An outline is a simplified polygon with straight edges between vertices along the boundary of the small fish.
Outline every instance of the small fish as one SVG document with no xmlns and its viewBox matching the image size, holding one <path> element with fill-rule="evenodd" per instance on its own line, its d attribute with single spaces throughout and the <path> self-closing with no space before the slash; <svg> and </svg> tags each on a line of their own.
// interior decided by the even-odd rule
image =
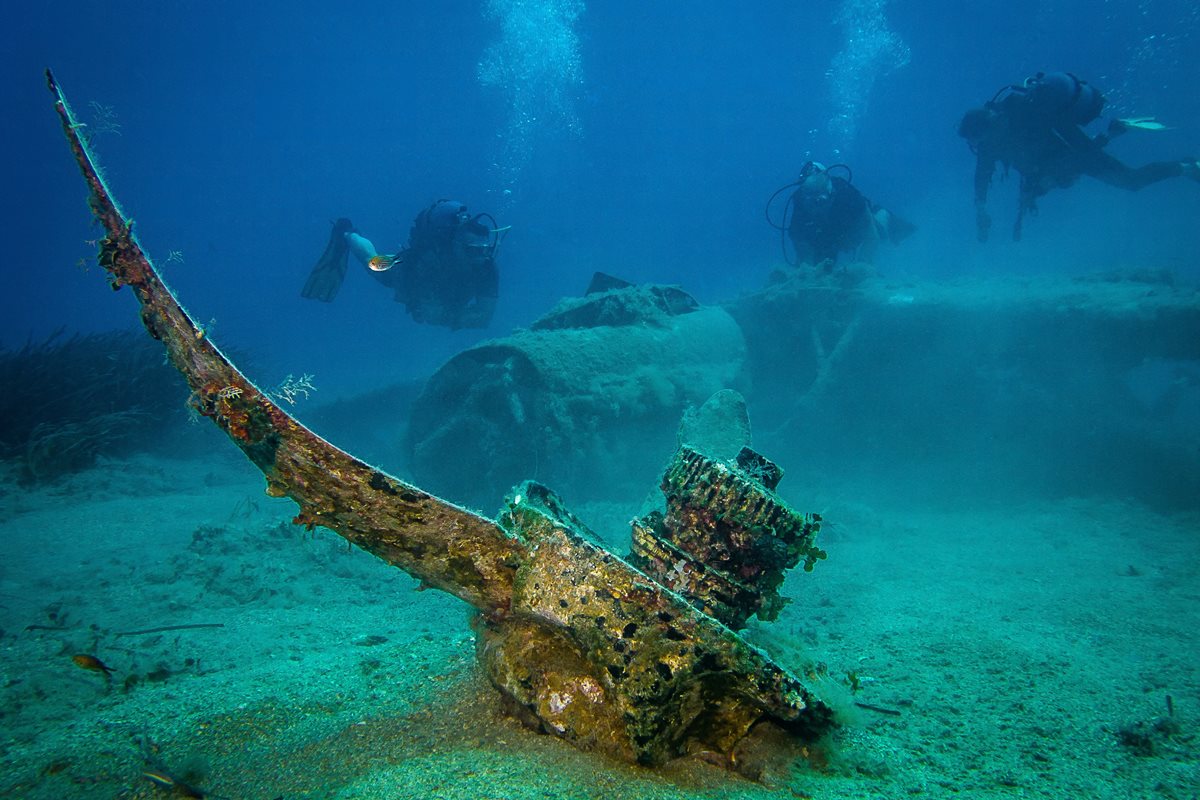
<svg viewBox="0 0 1200 800">
<path fill-rule="evenodd" d="M 113 670 L 96 657 L 88 654 L 77 654 L 72 657 L 72 661 L 78 666 L 83 669 L 103 673 L 107 679 L 111 678 Z"/>
<path fill-rule="evenodd" d="M 367 266 L 371 270 L 377 272 L 383 272 L 389 270 L 401 261 L 400 256 L 379 254 L 369 259 Z"/>
<path fill-rule="evenodd" d="M 202 791 L 177 779 L 165 772 L 147 770 L 142 773 L 144 777 L 160 788 L 170 791 L 175 797 L 194 798 L 201 800 L 207 797 Z"/>
</svg>

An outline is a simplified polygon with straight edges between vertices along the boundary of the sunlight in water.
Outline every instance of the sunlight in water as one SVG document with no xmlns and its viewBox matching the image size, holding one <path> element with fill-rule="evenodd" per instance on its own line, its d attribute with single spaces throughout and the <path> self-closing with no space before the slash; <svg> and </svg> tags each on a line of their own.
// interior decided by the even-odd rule
<svg viewBox="0 0 1200 800">
<path fill-rule="evenodd" d="M 510 193 L 533 155 L 539 135 L 565 132 L 574 135 L 579 129 L 574 100 L 583 79 L 576 22 L 585 9 L 582 0 L 487 0 L 484 7 L 485 18 L 499 22 L 499 38 L 488 45 L 478 66 L 480 84 L 503 92 L 508 108 L 508 117 L 498 142 L 497 154 L 493 166 L 500 190 Z"/>
</svg>

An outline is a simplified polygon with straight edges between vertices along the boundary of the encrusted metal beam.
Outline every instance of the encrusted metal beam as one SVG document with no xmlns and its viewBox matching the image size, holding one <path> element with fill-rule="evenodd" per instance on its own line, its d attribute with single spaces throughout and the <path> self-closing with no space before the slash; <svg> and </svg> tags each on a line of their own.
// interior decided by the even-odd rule
<svg viewBox="0 0 1200 800">
<path fill-rule="evenodd" d="M 192 392 L 189 402 L 200 414 L 213 420 L 266 476 L 268 495 L 294 499 L 300 507 L 295 522 L 309 528 L 322 525 L 435 588 L 443 589 L 487 613 L 502 613 L 510 601 L 515 567 L 528 556 L 522 543 L 505 533 L 493 521 L 456 506 L 387 475 L 328 443 L 295 420 L 233 365 L 178 303 L 137 241 L 133 222 L 120 211 L 80 133 L 81 127 L 49 70 L 46 77 L 68 140 L 90 190 L 89 206 L 108 234 L 100 243 L 99 264 L 107 270 L 113 290 L 129 285 L 141 305 L 141 320 L 151 336 L 164 344 L 171 363 L 183 374 Z"/>
</svg>

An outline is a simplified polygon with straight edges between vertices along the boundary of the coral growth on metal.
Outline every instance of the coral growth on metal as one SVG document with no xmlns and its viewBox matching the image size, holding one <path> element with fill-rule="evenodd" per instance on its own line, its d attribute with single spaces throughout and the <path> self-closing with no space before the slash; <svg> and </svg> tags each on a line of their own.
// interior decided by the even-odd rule
<svg viewBox="0 0 1200 800">
<path fill-rule="evenodd" d="M 815 734 L 830 725 L 830 712 L 800 681 L 716 620 L 608 550 L 543 486 L 525 482 L 513 496 L 500 523 L 527 542 L 532 556 L 518 569 L 509 619 L 480 625 L 480 656 L 491 677 L 528 717 L 583 748 L 602 750 L 623 759 L 655 764 L 688 752 L 732 754 L 742 738 L 761 720 L 769 719 L 797 733 Z"/>
<path fill-rule="evenodd" d="M 517 716 L 582 748 L 650 765 L 691 752 L 735 766 L 739 750 L 780 731 L 815 737 L 831 725 L 831 712 L 799 679 L 730 630 L 751 612 L 768 619 L 778 610 L 777 585 L 788 560 L 821 558 L 811 543 L 817 520 L 798 518 L 770 496 L 770 488 L 728 465 L 702 465 L 697 455 L 684 450 L 663 481 L 672 506 L 655 541 L 687 551 L 693 569 L 717 550 L 729 556 L 717 568 L 745 594 L 728 601 L 723 593 L 680 584 L 656 566 L 652 577 L 606 549 L 545 488 L 529 483 L 516 490 L 499 522 L 477 515 L 387 475 L 335 447 L 301 425 L 230 363 L 166 288 L 98 172 L 78 124 L 51 73 L 46 76 L 68 140 L 89 187 L 91 211 L 107 231 L 99 256 L 114 288 L 129 285 L 141 304 L 141 320 L 191 386 L 191 405 L 216 423 L 265 475 L 268 495 L 292 498 L 299 506 L 296 524 L 325 527 L 429 585 L 451 593 L 475 607 L 480 662 Z M 698 547 L 706 525 L 715 537 Z"/>
<path fill-rule="evenodd" d="M 751 615 L 766 621 L 775 620 L 786 601 L 778 592 L 786 571 L 804 560 L 806 571 L 827 554 L 815 545 L 815 537 L 820 528 L 820 516 L 796 514 L 773 492 L 783 474 L 775 464 L 749 448 L 742 448 L 734 466 L 713 460 L 685 446 L 679 450 L 663 478 L 662 489 L 667 498 L 667 514 L 656 512 L 634 522 L 632 563 L 734 630 L 743 628 Z"/>
</svg>

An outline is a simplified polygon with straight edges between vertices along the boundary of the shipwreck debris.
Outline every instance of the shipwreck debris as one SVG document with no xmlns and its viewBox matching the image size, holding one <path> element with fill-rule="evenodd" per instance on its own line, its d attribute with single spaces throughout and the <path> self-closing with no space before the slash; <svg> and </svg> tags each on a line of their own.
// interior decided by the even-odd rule
<svg viewBox="0 0 1200 800">
<path fill-rule="evenodd" d="M 430 490 L 464 503 L 488 505 L 522 479 L 535 478 L 577 498 L 591 499 L 595 487 L 639 494 L 656 479 L 673 446 L 681 406 L 702 404 L 709 396 L 738 382 L 746 357 L 744 338 L 729 313 L 716 306 L 703 306 L 676 286 L 615 285 L 584 296 L 564 299 L 527 329 L 477 344 L 453 356 L 432 375 L 413 405 L 406 446 L 416 478 Z M 445 459 L 446 452 L 457 452 L 456 459 Z"/>
<path fill-rule="evenodd" d="M 729 754 L 758 722 L 769 719 L 800 733 L 817 734 L 832 725 L 832 713 L 803 683 L 732 632 L 717 616 L 703 613 L 691 599 L 672 591 L 612 553 L 544 486 L 527 481 L 514 492 L 500 523 L 530 544 L 531 556 L 518 572 L 510 615 L 501 622 L 479 619 L 479 655 L 491 679 L 512 701 L 518 715 L 580 746 L 639 763 L 658 764 L 679 755 L 712 751 Z M 684 462 L 697 454 L 683 450 Z"/>
<path fill-rule="evenodd" d="M 667 499 L 667 513 L 654 512 L 633 523 L 633 564 L 684 596 L 698 608 L 736 630 L 744 628 L 749 617 L 756 616 L 765 621 L 775 620 L 786 601 L 777 593 L 786 571 L 804 560 L 806 572 L 827 554 L 814 544 L 821 520 L 819 515 L 799 515 L 773 493 L 783 473 L 776 465 L 746 446 L 741 449 L 734 465 L 711 459 L 685 446 L 680 449 L 664 475 L 661 487 Z"/>
<path fill-rule="evenodd" d="M 786 565 L 824 557 L 812 542 L 818 519 L 796 515 L 772 495 L 779 471 L 755 453 L 724 463 L 684 449 L 664 480 L 671 509 L 654 541 L 694 550 L 694 559 L 707 557 L 705 547 L 693 547 L 711 522 L 709 550 L 722 547 L 730 556 L 723 568 L 752 591 L 743 603 L 718 609 L 719 591 L 678 593 L 663 581 L 606 549 L 548 488 L 532 482 L 518 486 L 499 522 L 475 514 L 394 478 L 335 447 L 301 425 L 228 361 L 166 288 L 98 172 L 76 120 L 51 73 L 46 75 L 65 134 L 89 187 L 91 210 L 107 232 L 100 261 L 115 288 L 128 285 L 139 300 L 143 324 L 188 382 L 193 407 L 217 424 L 265 475 L 268 496 L 290 498 L 299 505 L 296 524 L 325 527 L 428 585 L 451 593 L 475 607 L 479 662 L 521 718 L 578 746 L 651 766 L 684 754 L 719 755 L 722 764 L 736 765 L 739 749 L 785 738 L 818 736 L 833 725 L 833 712 L 803 681 L 736 634 L 727 623 L 703 610 L 711 607 L 732 624 L 752 613 L 770 619 L 782 602 L 775 591 Z M 680 318 L 695 317 L 684 298 L 668 293 L 655 296 Z M 706 492 L 717 504 L 706 509 Z"/>
</svg>

